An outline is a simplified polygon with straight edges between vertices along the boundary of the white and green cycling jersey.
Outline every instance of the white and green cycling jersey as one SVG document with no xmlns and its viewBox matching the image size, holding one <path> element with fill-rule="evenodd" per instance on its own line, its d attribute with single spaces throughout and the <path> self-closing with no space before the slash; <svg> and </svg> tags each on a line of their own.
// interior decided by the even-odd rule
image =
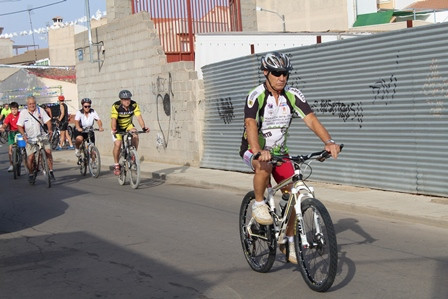
<svg viewBox="0 0 448 299">
<path fill-rule="evenodd" d="M 300 90 L 289 86 L 286 86 L 280 96 L 277 103 L 273 95 L 267 89 L 265 84 L 261 84 L 252 90 L 247 97 L 244 110 L 245 118 L 252 118 L 256 120 L 258 124 L 259 136 L 259 143 L 262 148 L 266 150 L 270 150 L 274 155 L 281 155 L 289 153 L 286 144 L 287 136 L 287 132 L 291 123 L 293 112 L 303 118 L 312 111 Z M 250 149 L 247 138 L 246 130 L 244 130 L 240 152 L 241 157 L 246 151 Z"/>
</svg>

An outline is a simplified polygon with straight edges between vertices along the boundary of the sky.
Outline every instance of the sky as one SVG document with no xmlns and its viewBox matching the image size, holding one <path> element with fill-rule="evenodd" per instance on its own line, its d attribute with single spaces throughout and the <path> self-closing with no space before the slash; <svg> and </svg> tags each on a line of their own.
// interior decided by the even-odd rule
<svg viewBox="0 0 448 299">
<path fill-rule="evenodd" d="M 78 24 L 86 26 L 85 20 L 80 19 L 85 16 L 86 8 L 85 9 L 86 0 L 0 0 L 0 27 L 4 27 L 3 35 L 10 34 L 17 34 L 17 36 L 9 37 L 14 41 L 14 45 L 33 45 L 33 35 L 29 34 L 32 27 L 34 32 L 39 31 L 42 33 L 34 33 L 34 44 L 39 45 L 39 48 L 48 48 L 47 36 L 45 29 L 53 24 L 52 18 L 58 16 L 63 18 L 63 22 L 77 22 Z M 88 0 L 90 8 L 90 16 L 94 15 L 99 11 L 100 15 L 104 15 L 106 11 L 106 0 Z M 19 54 L 24 52 L 21 50 Z"/>
</svg>

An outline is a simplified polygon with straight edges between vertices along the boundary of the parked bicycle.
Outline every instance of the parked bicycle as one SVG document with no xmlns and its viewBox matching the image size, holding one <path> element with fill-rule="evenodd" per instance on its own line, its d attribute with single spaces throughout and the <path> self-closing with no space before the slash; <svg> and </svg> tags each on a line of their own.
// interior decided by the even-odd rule
<svg viewBox="0 0 448 299">
<path fill-rule="evenodd" d="M 34 154 L 33 171 L 34 177 L 30 184 L 34 185 L 37 176 L 41 171 L 45 178 L 48 188 L 52 187 L 51 186 L 51 178 L 46 153 L 44 146 L 44 142 L 48 142 L 48 135 L 40 135 L 34 140 L 28 140 L 29 144 L 34 144 L 38 146 L 38 148 Z"/>
<path fill-rule="evenodd" d="M 270 270 L 275 260 L 277 244 L 284 243 L 288 222 L 291 217 L 292 209 L 295 210 L 296 217 L 294 225 L 294 237 L 295 251 L 298 258 L 298 266 L 303 278 L 309 287 L 314 291 L 323 292 L 327 291 L 333 284 L 337 270 L 338 259 L 336 235 L 330 215 L 324 205 L 315 198 L 314 188 L 306 184 L 305 180 L 309 178 L 311 174 L 310 160 L 317 160 L 322 162 L 332 156 L 325 150 L 320 152 L 304 155 L 284 157 L 273 156 L 271 162 L 274 166 L 283 161 L 290 160 L 294 163 L 295 174 L 273 187 L 269 185 L 265 201 L 269 206 L 271 215 L 273 219 L 273 224 L 268 226 L 258 224 L 251 214 L 251 207 L 255 200 L 254 191 L 248 192 L 242 201 L 239 218 L 240 237 L 245 257 L 248 263 L 253 270 L 264 273 Z M 275 201 L 274 195 L 280 190 L 293 183 L 289 197 L 286 202 Z M 304 172 L 310 173 L 304 178 Z"/>
<path fill-rule="evenodd" d="M 100 154 L 98 149 L 93 142 L 94 131 L 100 131 L 91 127 L 86 127 L 81 133 L 87 133 L 87 138 L 83 140 L 80 146 L 79 152 L 80 156 L 78 160 L 78 165 L 80 165 L 80 173 L 85 176 L 88 168 L 90 173 L 94 178 L 98 178 L 101 170 L 101 163 Z"/>
<path fill-rule="evenodd" d="M 27 166 L 26 168 L 27 159 L 26 148 L 25 150 L 26 143 L 20 133 L 15 136 L 15 142 L 12 146 L 12 153 L 13 171 L 13 175 L 14 179 L 17 179 L 22 173 L 22 166 L 23 166 L 25 170 L 25 174 L 27 174 Z"/>
<path fill-rule="evenodd" d="M 145 133 L 145 131 L 139 131 L 131 132 L 117 132 L 116 134 L 122 135 L 122 139 L 120 155 L 119 160 L 120 169 L 120 173 L 118 176 L 118 181 L 120 185 L 126 184 L 127 176 L 129 176 L 129 181 L 132 188 L 137 189 L 139 185 L 140 181 L 140 162 L 138 154 L 136 148 L 132 144 L 132 140 L 133 134 Z"/>
</svg>

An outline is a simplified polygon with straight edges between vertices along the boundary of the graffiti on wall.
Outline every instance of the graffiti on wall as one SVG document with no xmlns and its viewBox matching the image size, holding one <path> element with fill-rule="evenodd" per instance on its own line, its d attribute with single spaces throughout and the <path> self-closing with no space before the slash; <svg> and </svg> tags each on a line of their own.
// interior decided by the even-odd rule
<svg viewBox="0 0 448 299">
<path fill-rule="evenodd" d="M 431 114 L 438 117 L 441 117 L 443 112 L 444 106 L 444 102 L 448 101 L 448 80 L 441 76 L 439 69 L 438 59 L 432 59 L 431 63 L 429 67 L 429 75 L 426 77 L 422 92 L 426 98 L 425 100 L 429 107 Z"/>
<path fill-rule="evenodd" d="M 345 122 L 350 121 L 357 122 L 359 128 L 362 128 L 363 118 L 363 108 L 361 102 L 353 102 L 349 104 L 346 104 L 339 101 L 335 101 L 324 99 L 320 100 L 313 101 L 315 102 L 310 105 L 315 113 L 328 114 L 332 115 L 337 116 Z"/>
<path fill-rule="evenodd" d="M 234 117 L 234 110 L 232 102 L 232 99 L 229 97 L 225 98 L 222 98 L 215 100 L 217 104 L 217 110 L 220 117 L 224 122 L 226 124 L 230 124 L 232 121 Z"/>
<path fill-rule="evenodd" d="M 156 97 L 156 113 L 157 121 L 160 131 L 157 135 L 156 142 L 157 148 L 167 148 L 168 144 L 169 136 L 172 120 L 176 119 L 175 118 L 172 112 L 172 99 L 171 99 L 174 95 L 172 88 L 172 78 L 171 73 L 168 73 L 168 78 L 158 76 L 155 82 L 152 83 L 152 92 Z"/>
<path fill-rule="evenodd" d="M 371 89 L 374 96 L 373 104 L 375 104 L 378 100 L 386 105 L 387 105 L 393 100 L 396 93 L 397 83 L 397 79 L 393 73 L 389 78 L 383 79 L 385 78 L 381 78 L 374 83 L 374 84 L 369 86 Z"/>
</svg>

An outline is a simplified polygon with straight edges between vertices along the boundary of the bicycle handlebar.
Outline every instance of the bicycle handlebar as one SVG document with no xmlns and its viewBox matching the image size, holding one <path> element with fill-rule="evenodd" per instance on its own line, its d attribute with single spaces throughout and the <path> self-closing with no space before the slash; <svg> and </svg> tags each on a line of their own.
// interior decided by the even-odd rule
<svg viewBox="0 0 448 299">
<path fill-rule="evenodd" d="M 280 162 L 284 162 L 286 160 L 290 160 L 295 162 L 302 163 L 308 160 L 313 159 L 323 162 L 327 159 L 331 157 L 331 153 L 325 150 L 321 150 L 323 151 L 311 153 L 306 155 L 290 156 L 277 156 L 275 155 L 271 156 L 271 160 L 270 163 L 275 164 Z M 262 153 L 257 153 L 254 157 L 253 159 L 257 160 L 261 154 Z M 342 151 L 344 144 L 340 144 L 340 151 Z"/>
<path fill-rule="evenodd" d="M 83 129 L 80 133 L 87 133 L 95 131 L 99 131 L 99 129 L 97 128 L 85 128 L 87 129 Z"/>
<path fill-rule="evenodd" d="M 141 130 L 143 131 L 133 131 L 135 132 L 127 131 L 118 131 L 115 133 L 113 134 L 118 135 L 116 134 L 121 135 L 125 135 L 129 133 L 130 134 L 137 134 L 146 133 L 148 132 Z"/>
</svg>

